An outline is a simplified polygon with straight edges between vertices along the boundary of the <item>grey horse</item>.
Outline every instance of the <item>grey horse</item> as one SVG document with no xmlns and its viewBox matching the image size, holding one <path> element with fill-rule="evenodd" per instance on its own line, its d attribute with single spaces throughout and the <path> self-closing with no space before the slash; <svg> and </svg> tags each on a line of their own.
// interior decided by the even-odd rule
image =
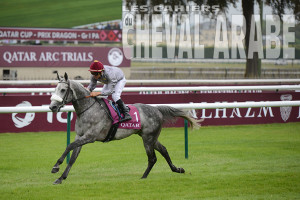
<svg viewBox="0 0 300 200">
<path fill-rule="evenodd" d="M 67 178 L 69 172 L 72 166 L 75 162 L 80 152 L 83 145 L 97 141 L 104 141 L 112 125 L 112 121 L 108 114 L 108 110 L 103 100 L 97 102 L 96 97 L 88 98 L 89 92 L 82 84 L 68 79 L 67 73 L 66 72 L 63 78 L 58 76 L 59 82 L 51 99 L 51 103 L 49 107 L 52 112 L 57 112 L 67 103 L 72 102 L 77 115 L 77 119 L 75 125 L 76 136 L 75 141 L 68 145 L 62 156 L 58 160 L 52 169 L 52 173 L 56 173 L 59 171 L 59 167 L 63 162 L 68 153 L 73 150 L 71 158 L 66 168 L 61 177 L 56 180 L 53 184 L 61 184 L 63 180 Z M 148 166 L 143 175 L 142 178 L 146 178 L 157 160 L 154 150 L 157 150 L 166 160 L 173 172 L 181 173 L 185 173 L 184 168 L 178 168 L 174 166 L 166 149 L 158 140 L 163 124 L 167 121 L 171 121 L 179 117 L 183 118 L 189 121 L 193 128 L 198 128 L 200 120 L 193 119 L 184 111 L 167 106 L 159 106 L 155 107 L 143 104 L 134 104 L 137 108 L 140 114 L 141 122 L 141 130 L 122 129 L 118 129 L 114 138 L 114 140 L 120 140 L 134 134 L 141 135 L 148 158 Z"/>
</svg>

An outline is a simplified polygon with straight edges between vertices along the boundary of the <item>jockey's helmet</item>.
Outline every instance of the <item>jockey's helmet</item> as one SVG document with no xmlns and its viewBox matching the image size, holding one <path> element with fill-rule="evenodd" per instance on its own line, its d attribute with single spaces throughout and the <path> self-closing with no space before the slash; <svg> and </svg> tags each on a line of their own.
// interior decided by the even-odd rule
<svg viewBox="0 0 300 200">
<path fill-rule="evenodd" d="M 97 60 L 96 60 L 90 65 L 90 69 L 87 71 L 94 72 L 100 72 L 104 70 L 104 67 L 102 63 Z"/>
</svg>

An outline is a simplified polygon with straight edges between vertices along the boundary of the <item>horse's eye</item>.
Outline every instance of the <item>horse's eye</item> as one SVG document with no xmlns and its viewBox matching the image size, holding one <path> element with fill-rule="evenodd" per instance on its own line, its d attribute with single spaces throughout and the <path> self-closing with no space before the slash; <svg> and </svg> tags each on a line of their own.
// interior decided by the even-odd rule
<svg viewBox="0 0 300 200">
<path fill-rule="evenodd" d="M 65 91 L 65 89 L 61 89 L 61 92 L 64 93 Z"/>
</svg>

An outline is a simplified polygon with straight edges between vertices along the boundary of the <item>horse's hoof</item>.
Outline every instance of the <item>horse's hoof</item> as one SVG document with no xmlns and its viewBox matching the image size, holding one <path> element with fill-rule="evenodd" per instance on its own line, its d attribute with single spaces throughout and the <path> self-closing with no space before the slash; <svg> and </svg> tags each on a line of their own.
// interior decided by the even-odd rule
<svg viewBox="0 0 300 200">
<path fill-rule="evenodd" d="M 182 168 L 178 168 L 179 173 L 185 173 L 185 170 Z"/>
<path fill-rule="evenodd" d="M 53 167 L 51 173 L 57 173 L 59 171 L 59 167 Z"/>
<path fill-rule="evenodd" d="M 61 179 L 57 179 L 57 180 L 52 183 L 55 185 L 63 183 L 62 182 L 62 180 Z"/>
</svg>

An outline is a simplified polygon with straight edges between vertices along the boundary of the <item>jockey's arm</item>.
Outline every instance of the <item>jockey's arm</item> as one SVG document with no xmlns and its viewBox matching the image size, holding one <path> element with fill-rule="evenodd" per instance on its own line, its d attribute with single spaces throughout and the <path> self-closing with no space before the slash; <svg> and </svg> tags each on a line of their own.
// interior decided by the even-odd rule
<svg viewBox="0 0 300 200">
<path fill-rule="evenodd" d="M 97 85 L 97 80 L 93 77 L 95 76 L 91 75 L 90 82 L 87 88 L 91 93 L 94 89 L 95 89 Z"/>
<path fill-rule="evenodd" d="M 108 96 L 114 93 L 115 92 L 115 88 L 116 82 L 109 82 L 108 84 L 104 84 L 103 88 L 102 89 L 101 94 L 104 96 Z"/>
</svg>

